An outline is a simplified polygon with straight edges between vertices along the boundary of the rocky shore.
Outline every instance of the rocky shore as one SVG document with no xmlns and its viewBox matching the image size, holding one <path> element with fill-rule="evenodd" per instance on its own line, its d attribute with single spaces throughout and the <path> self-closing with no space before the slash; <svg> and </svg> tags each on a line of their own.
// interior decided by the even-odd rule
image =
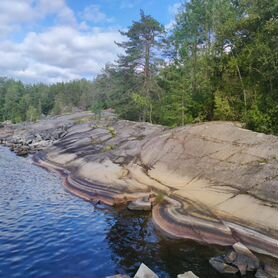
<svg viewBox="0 0 278 278">
<path fill-rule="evenodd" d="M 6 125 L 0 128 L 0 142 L 9 147 L 20 155 L 34 153 L 33 159 L 35 163 L 49 170 L 58 172 L 64 176 L 66 188 L 74 194 L 89 201 L 100 202 L 111 205 L 129 204 L 130 209 L 152 210 L 153 220 L 157 227 L 172 237 L 191 239 L 207 244 L 231 246 L 238 242 L 260 255 L 260 260 L 268 267 L 268 260 L 276 261 L 278 257 L 278 137 L 249 131 L 232 122 L 214 122 L 191 125 L 174 129 L 169 129 L 162 126 L 118 120 L 111 112 L 104 112 L 101 120 L 97 120 L 91 113 L 84 112 L 46 119 L 34 124 Z"/>
</svg>

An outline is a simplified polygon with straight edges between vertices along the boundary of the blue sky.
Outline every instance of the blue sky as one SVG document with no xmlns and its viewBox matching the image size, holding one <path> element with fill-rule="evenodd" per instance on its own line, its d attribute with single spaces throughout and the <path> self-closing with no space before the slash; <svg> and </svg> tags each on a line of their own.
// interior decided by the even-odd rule
<svg viewBox="0 0 278 278">
<path fill-rule="evenodd" d="M 132 24 L 132 20 L 138 20 L 140 8 L 144 10 L 146 14 L 150 14 L 167 27 L 174 19 L 174 15 L 181 1 L 161 0 L 151 0 L 147 1 L 139 0 L 51 0 L 0 0 L 0 75 L 14 78 L 29 83 L 43 82 L 50 83 L 82 78 L 92 79 L 99 73 L 106 63 L 113 62 L 121 51 L 113 42 L 123 40 L 118 30 L 125 29 Z"/>
<path fill-rule="evenodd" d="M 151 0 L 147 1 L 139 0 L 100 0 L 96 1 L 82 0 L 77 1 L 75 0 L 68 0 L 68 5 L 74 10 L 79 12 L 83 10 L 87 7 L 91 5 L 96 5 L 100 7 L 101 11 L 107 15 L 107 16 L 115 21 L 113 22 L 122 26 L 129 26 L 133 20 L 139 18 L 139 10 L 142 9 L 148 14 L 150 14 L 162 23 L 167 24 L 171 20 L 171 16 L 169 10 L 176 2 L 169 0 Z"/>
</svg>

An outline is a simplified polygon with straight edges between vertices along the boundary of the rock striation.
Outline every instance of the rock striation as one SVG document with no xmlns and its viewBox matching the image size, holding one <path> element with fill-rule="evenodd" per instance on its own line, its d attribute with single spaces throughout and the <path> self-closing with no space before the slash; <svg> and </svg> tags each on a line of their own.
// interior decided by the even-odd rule
<svg viewBox="0 0 278 278">
<path fill-rule="evenodd" d="M 91 201 L 99 201 L 110 205 L 125 204 L 138 200 L 150 200 L 153 220 L 156 226 L 170 236 L 194 240 L 207 244 L 215 244 L 227 246 L 240 242 L 254 252 L 278 259 L 278 137 L 254 132 L 242 128 L 239 124 L 230 122 L 209 122 L 171 129 L 156 125 L 119 120 L 111 113 L 105 112 L 101 120 L 95 121 L 91 113 L 82 113 L 47 119 L 35 125 L 0 128 L 0 140 L 8 146 L 17 138 L 25 143 L 33 141 L 30 135 L 41 136 L 40 142 L 49 141 L 39 148 L 44 150 L 35 154 L 33 158 L 35 163 L 52 171 L 56 171 L 64 176 L 66 188 L 74 194 Z M 47 141 L 43 134 L 49 134 L 51 139 Z M 155 200 L 151 200 L 155 194 Z M 58 132 L 57 136 L 51 137 Z"/>
</svg>

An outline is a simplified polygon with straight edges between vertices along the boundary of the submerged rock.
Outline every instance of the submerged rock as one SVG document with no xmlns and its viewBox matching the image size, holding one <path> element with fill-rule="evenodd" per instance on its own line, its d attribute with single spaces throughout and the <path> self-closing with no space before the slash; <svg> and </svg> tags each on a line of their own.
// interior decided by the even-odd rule
<svg viewBox="0 0 278 278">
<path fill-rule="evenodd" d="M 195 275 L 192 271 L 188 271 L 190 272 L 185 272 L 184 274 L 180 274 L 176 277 L 179 278 L 199 278 L 199 277 Z"/>
<path fill-rule="evenodd" d="M 106 278 L 130 278 L 130 276 L 126 275 L 118 274 L 117 275 L 109 276 L 104 277 Z"/>
<path fill-rule="evenodd" d="M 159 278 L 154 272 L 143 263 L 142 262 L 139 268 L 134 277 L 135 278 Z"/>
<path fill-rule="evenodd" d="M 214 257 L 209 260 L 209 262 L 213 268 L 214 267 L 218 272 L 225 274 L 223 273 L 230 274 L 234 274 L 238 272 L 240 270 L 234 266 L 230 265 L 226 263 L 225 262 L 223 257 L 219 256 L 220 257 Z"/>
</svg>

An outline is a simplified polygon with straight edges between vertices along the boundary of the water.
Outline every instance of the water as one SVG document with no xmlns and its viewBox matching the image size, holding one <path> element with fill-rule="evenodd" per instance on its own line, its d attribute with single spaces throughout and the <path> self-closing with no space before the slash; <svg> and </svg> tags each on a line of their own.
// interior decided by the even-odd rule
<svg viewBox="0 0 278 278">
<path fill-rule="evenodd" d="M 211 247 L 198 245 L 190 241 L 179 241 L 167 239 L 155 230 L 148 214 L 132 213 L 123 208 L 117 210 L 103 206 L 95 207 L 91 204 L 80 199 L 65 191 L 60 178 L 32 164 L 30 159 L 21 158 L 16 156 L 8 150 L 0 147 L 0 277 L 37 277 L 47 277 L 51 278 L 64 277 L 103 277 L 120 273 L 126 273 L 133 276 L 141 261 L 146 264 L 162 277 L 175 277 L 179 273 L 191 270 L 201 278 L 210 277 L 221 277 L 208 265 L 208 259 L 221 251 Z"/>
</svg>

